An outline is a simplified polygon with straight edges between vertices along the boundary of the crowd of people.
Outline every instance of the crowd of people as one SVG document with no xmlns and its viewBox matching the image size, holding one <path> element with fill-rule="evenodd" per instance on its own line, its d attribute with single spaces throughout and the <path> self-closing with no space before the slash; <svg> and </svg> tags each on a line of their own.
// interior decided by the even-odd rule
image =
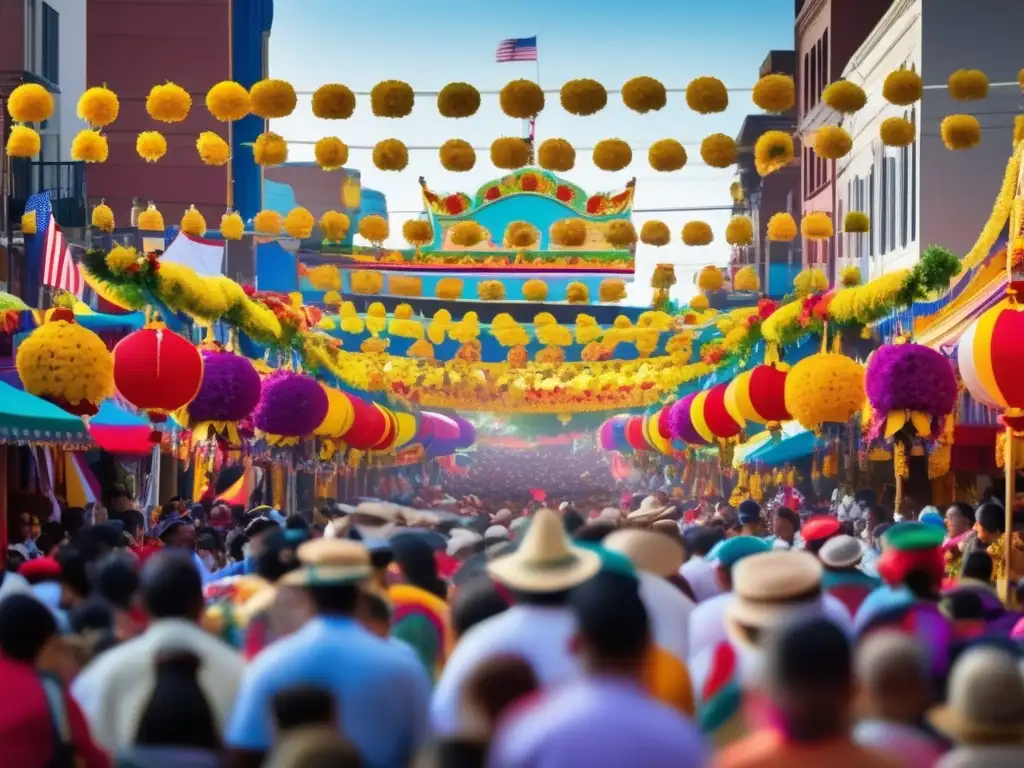
<svg viewBox="0 0 1024 768">
<path fill-rule="evenodd" d="M 826 512 L 706 502 L 688 508 L 660 494 L 625 498 L 605 507 L 598 498 L 497 505 L 473 498 L 458 516 L 415 515 L 384 501 L 363 501 L 351 507 L 325 499 L 314 509 L 289 514 L 260 504 L 248 510 L 171 501 L 150 525 L 124 492 L 113 493 L 107 510 L 69 510 L 41 530 L 16 517 L 6 568 L 0 578 L 0 766 L 161 768 L 165 766 L 307 766 L 552 768 L 556 766 L 764 768 L 771 766 L 995 768 L 1024 765 L 1024 616 L 1016 611 L 1014 573 L 1005 573 L 1005 549 L 1020 546 L 998 501 L 931 510 L 900 520 L 866 491 Z M 1008 584 L 1009 602 L 996 588 Z"/>
</svg>

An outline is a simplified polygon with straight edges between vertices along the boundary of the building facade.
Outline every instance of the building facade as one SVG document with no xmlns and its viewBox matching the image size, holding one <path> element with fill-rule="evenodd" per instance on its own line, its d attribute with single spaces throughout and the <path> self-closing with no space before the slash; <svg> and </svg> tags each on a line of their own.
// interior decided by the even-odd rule
<svg viewBox="0 0 1024 768">
<path fill-rule="evenodd" d="M 1014 117 L 1024 109 L 1024 99 L 1016 79 L 1021 63 L 1015 51 L 1016 30 L 1024 23 L 1024 4 L 1010 0 L 996 0 L 997 10 L 987 7 L 985 13 L 977 13 L 955 0 L 897 0 L 846 66 L 843 76 L 862 85 L 868 96 L 866 107 L 843 122 L 854 140 L 852 152 L 837 163 L 837 219 L 852 209 L 867 213 L 871 222 L 870 234 L 837 234 L 836 254 L 839 265 L 858 265 L 866 278 L 910 267 L 919 259 L 922 248 L 935 243 L 962 255 L 970 249 L 988 218 L 1001 183 L 1010 152 Z M 887 73 L 902 67 L 917 69 L 926 85 L 922 101 L 909 108 L 892 106 L 882 98 L 882 84 Z M 982 144 L 970 150 L 954 152 L 945 148 L 939 132 L 943 117 L 956 113 L 974 114 L 983 127 Z M 992 85 L 986 100 L 966 103 L 952 100 L 945 86 L 949 74 L 960 68 L 978 68 L 987 74 Z M 917 140 L 908 148 L 883 147 L 878 134 L 883 119 L 904 116 L 917 126 Z"/>
</svg>

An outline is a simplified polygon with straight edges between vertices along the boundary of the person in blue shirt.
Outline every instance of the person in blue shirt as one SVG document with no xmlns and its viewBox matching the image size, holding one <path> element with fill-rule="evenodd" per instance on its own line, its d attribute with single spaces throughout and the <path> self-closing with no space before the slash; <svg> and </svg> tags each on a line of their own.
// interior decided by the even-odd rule
<svg viewBox="0 0 1024 768">
<path fill-rule="evenodd" d="M 194 520 L 187 514 L 174 517 L 167 517 L 160 521 L 154 530 L 154 535 L 162 541 L 165 547 L 183 550 L 189 552 L 204 584 L 211 580 L 211 574 L 196 551 L 196 532 Z"/>
<path fill-rule="evenodd" d="M 360 602 L 361 585 L 372 575 L 371 555 L 362 543 L 345 539 L 323 538 L 304 543 L 297 551 L 300 567 L 281 578 L 280 584 L 305 588 L 315 606 L 316 616 L 298 631 L 273 643 L 257 656 L 246 671 L 227 730 L 226 740 L 236 766 L 260 766 L 274 739 L 269 713 L 276 694 L 297 685 L 316 685 L 330 692 L 336 704 L 339 730 L 356 745 L 367 768 L 407 768 L 429 736 L 429 679 L 423 667 L 413 655 L 370 633 L 354 617 Z"/>
<path fill-rule="evenodd" d="M 263 548 L 262 540 L 270 531 L 278 531 L 282 528 L 278 523 L 265 516 L 259 516 L 250 521 L 244 530 L 247 540 L 246 558 L 230 564 L 214 572 L 210 577 L 210 581 L 217 581 L 226 578 L 252 574 L 256 569 L 256 562 Z"/>
</svg>

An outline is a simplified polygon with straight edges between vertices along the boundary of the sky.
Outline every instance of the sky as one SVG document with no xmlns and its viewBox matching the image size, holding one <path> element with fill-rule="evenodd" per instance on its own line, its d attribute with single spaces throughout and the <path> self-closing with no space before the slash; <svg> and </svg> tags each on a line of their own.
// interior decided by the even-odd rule
<svg viewBox="0 0 1024 768">
<path fill-rule="evenodd" d="M 513 78 L 538 79 L 538 66 L 532 62 L 495 63 L 496 46 L 505 38 L 538 36 L 540 85 L 549 92 L 546 107 L 537 119 L 537 140 L 562 137 L 577 147 L 576 168 L 563 175 L 589 193 L 619 190 L 636 175 L 635 209 L 727 205 L 734 169 L 714 169 L 701 164 L 699 140 L 716 131 L 736 136 L 747 113 L 756 112 L 748 92 L 769 49 L 793 49 L 793 0 L 517 0 L 513 3 L 468 3 L 464 0 L 278 0 L 270 42 L 270 76 L 290 81 L 301 95 L 294 115 L 274 123 L 272 129 L 290 142 L 289 160 L 312 160 L 312 143 L 326 136 L 338 136 L 350 146 L 370 146 L 383 138 L 397 138 L 409 145 L 436 147 L 451 137 L 485 148 L 498 136 L 520 136 L 523 122 L 503 115 L 496 96 L 484 96 L 479 112 L 471 118 L 455 120 L 439 116 L 434 95 L 418 95 L 412 115 L 396 121 L 372 116 L 368 96 L 358 96 L 355 114 L 347 121 L 322 121 L 311 115 L 309 93 L 326 82 L 341 82 L 358 93 L 385 79 L 405 80 L 417 91 L 436 91 L 450 81 L 470 82 L 482 91 L 496 91 Z M 649 282 L 655 263 L 674 262 L 678 283 L 672 295 L 684 300 L 694 293 L 694 273 L 706 264 L 726 265 L 730 252 L 722 237 L 729 212 L 635 213 L 637 230 L 649 217 L 664 220 L 673 232 L 673 244 L 660 248 L 638 245 L 636 280 L 629 293 L 630 302 L 642 304 L 650 300 Z M 469 173 L 449 173 L 440 166 L 436 149 L 410 152 L 409 166 L 402 172 L 382 172 L 373 167 L 370 150 L 351 149 L 348 167 L 361 170 L 363 185 L 386 194 L 392 235 L 387 245 L 402 248 L 401 225 L 423 209 L 417 180 L 421 175 L 435 192 L 470 192 L 504 173 L 491 165 L 488 151 L 477 151 L 477 166 Z M 591 77 L 612 90 L 639 74 L 658 78 L 671 90 L 666 108 L 643 116 L 626 109 L 618 94 L 609 94 L 608 106 L 594 116 L 578 117 L 562 111 L 556 90 L 569 79 Z M 724 113 L 703 116 L 688 110 L 682 90 L 691 79 L 704 75 L 719 77 L 730 90 L 730 106 Z M 617 174 L 596 169 L 587 150 L 602 138 L 621 138 L 633 145 L 633 165 Z M 682 141 L 690 160 L 680 172 L 654 173 L 647 163 L 647 146 L 663 137 Z M 688 219 L 705 219 L 715 230 L 716 243 L 702 249 L 682 246 L 679 233 Z"/>
</svg>

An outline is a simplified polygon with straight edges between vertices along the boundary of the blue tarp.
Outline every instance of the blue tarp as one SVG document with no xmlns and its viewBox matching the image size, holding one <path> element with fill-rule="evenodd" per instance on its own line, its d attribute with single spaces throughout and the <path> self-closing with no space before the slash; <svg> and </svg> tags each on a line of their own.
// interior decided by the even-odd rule
<svg viewBox="0 0 1024 768">
<path fill-rule="evenodd" d="M 824 441 L 816 437 L 814 433 L 797 427 L 798 431 L 783 436 L 779 442 L 769 440 L 747 455 L 746 459 L 747 463 L 760 463 L 773 466 L 787 463 L 807 457 L 817 449 L 825 446 Z"/>
</svg>

